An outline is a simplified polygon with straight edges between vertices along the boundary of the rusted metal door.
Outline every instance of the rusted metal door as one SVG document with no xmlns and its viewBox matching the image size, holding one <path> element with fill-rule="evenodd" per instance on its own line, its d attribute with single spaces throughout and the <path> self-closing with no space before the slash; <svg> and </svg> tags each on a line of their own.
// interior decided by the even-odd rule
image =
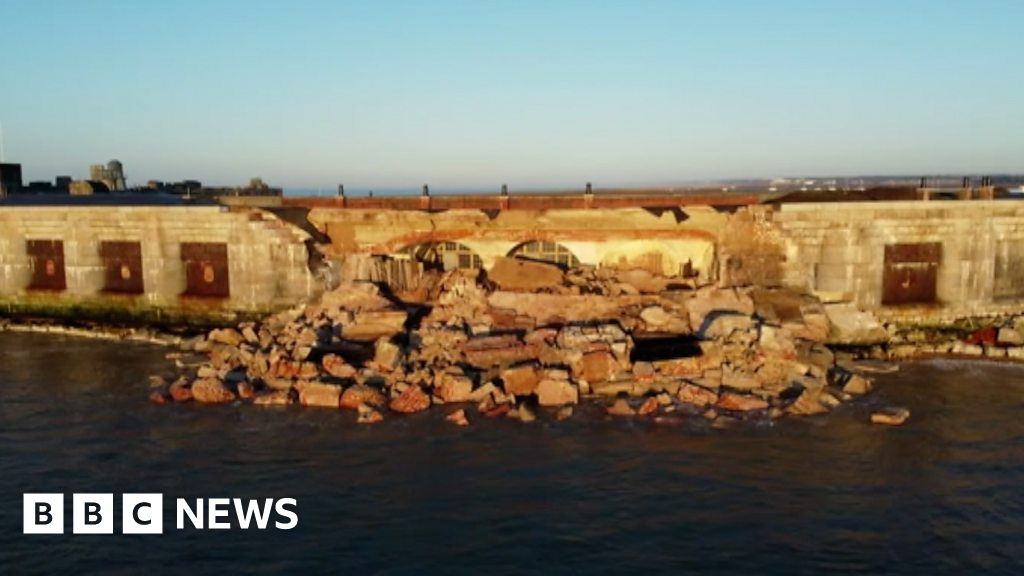
<svg viewBox="0 0 1024 576">
<path fill-rule="evenodd" d="M 105 278 L 104 291 L 109 292 L 139 294 L 144 293 L 144 284 L 142 270 L 141 246 L 139 242 L 125 241 L 101 241 L 100 246 L 100 254 L 104 267 Z"/>
<path fill-rule="evenodd" d="M 884 267 L 882 305 L 894 305 L 918 303 L 934 303 L 936 298 L 937 270 L 941 259 L 941 243 L 906 243 L 885 245 L 885 262 Z"/>
<path fill-rule="evenodd" d="M 30 258 L 32 270 L 32 276 L 29 288 L 37 290 L 47 290 L 62 291 L 66 289 L 66 281 L 63 242 L 62 240 L 26 240 L 26 251 Z"/>
<path fill-rule="evenodd" d="M 227 248 L 226 243 L 181 243 L 181 256 L 186 268 L 186 290 L 185 295 L 192 296 L 220 298 L 226 298 L 230 296 Z"/>
</svg>

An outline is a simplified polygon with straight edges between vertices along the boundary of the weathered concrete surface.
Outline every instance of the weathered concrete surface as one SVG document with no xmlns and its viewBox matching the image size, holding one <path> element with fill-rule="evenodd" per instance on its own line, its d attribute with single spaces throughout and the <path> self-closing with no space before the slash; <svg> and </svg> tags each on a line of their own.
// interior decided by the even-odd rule
<svg viewBox="0 0 1024 576">
<path fill-rule="evenodd" d="M 1008 200 L 976 200 L 968 201 L 921 201 L 798 203 L 740 208 L 726 223 L 718 242 L 720 286 L 783 286 L 812 293 L 826 302 L 850 302 L 884 321 L 902 325 L 948 325 L 960 319 L 1011 314 L 1024 310 L 1024 203 Z"/>
<path fill-rule="evenodd" d="M 783 205 L 773 219 L 787 245 L 784 283 L 809 288 L 821 295 L 833 295 L 873 311 L 881 317 L 897 320 L 934 319 L 991 314 L 1008 309 L 1019 310 L 1024 290 L 1024 203 L 1009 201 L 965 201 L 961 202 L 908 202 Z M 941 242 L 941 259 L 937 272 L 936 286 L 937 306 L 883 306 L 882 282 L 886 244 Z"/>
<path fill-rule="evenodd" d="M 0 210 L 0 309 L 7 313 L 29 313 L 62 317 L 157 322 L 220 322 L 245 316 L 256 317 L 300 303 L 318 292 L 318 283 L 308 268 L 307 234 L 263 211 L 209 206 L 170 206 L 148 207 L 122 206 L 7 206 Z M 186 297 L 186 271 L 182 256 L 182 243 L 223 243 L 226 247 L 229 296 L 224 298 Z M 100 242 L 137 242 L 141 251 L 142 293 L 124 294 L 104 292 L 107 271 L 100 253 Z M 32 276 L 32 262 L 25 245 L 32 240 L 61 240 L 67 289 L 56 291 L 28 289 Z"/>
</svg>

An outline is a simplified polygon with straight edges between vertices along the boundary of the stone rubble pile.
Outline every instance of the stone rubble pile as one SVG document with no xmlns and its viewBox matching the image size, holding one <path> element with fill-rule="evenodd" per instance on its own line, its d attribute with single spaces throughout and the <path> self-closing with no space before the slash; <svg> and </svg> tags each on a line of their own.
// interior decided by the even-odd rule
<svg viewBox="0 0 1024 576">
<path fill-rule="evenodd" d="M 323 295 L 321 301 L 232 328 L 217 329 L 187 342 L 174 356 L 179 372 L 150 395 L 154 402 L 249 403 L 257 405 L 298 405 L 353 410 L 359 423 L 381 422 L 387 413 L 412 414 L 440 405 L 453 405 L 445 417 L 455 425 L 468 425 L 474 415 L 512 417 L 528 423 L 541 415 L 558 420 L 571 417 L 581 401 L 612 417 L 646 418 L 669 425 L 691 417 L 719 428 L 735 421 L 821 414 L 872 388 L 868 377 L 837 365 L 835 353 L 826 345 L 835 328 L 826 309 L 816 298 L 783 289 L 695 287 L 688 280 L 664 278 L 639 270 L 624 271 L 581 267 L 565 272 L 553 265 L 523 260 L 501 259 L 489 273 L 459 269 L 445 274 L 429 307 L 404 307 L 370 283 L 347 283 Z M 660 342 L 660 353 L 647 352 L 652 342 Z"/>
</svg>

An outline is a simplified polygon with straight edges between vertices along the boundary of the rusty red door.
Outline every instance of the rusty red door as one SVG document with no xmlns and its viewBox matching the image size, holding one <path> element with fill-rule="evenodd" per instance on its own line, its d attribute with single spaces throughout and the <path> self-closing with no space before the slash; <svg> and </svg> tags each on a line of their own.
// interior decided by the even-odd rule
<svg viewBox="0 0 1024 576">
<path fill-rule="evenodd" d="M 882 305 L 894 305 L 936 302 L 937 269 L 941 260 L 941 243 L 902 243 L 886 245 L 883 279 Z"/>
<path fill-rule="evenodd" d="M 186 267 L 186 291 L 184 295 L 217 298 L 226 298 L 230 296 L 227 248 L 226 243 L 208 243 L 188 242 L 181 245 L 181 257 Z"/>
<path fill-rule="evenodd" d="M 125 241 L 101 241 L 100 246 L 100 254 L 104 267 L 105 278 L 104 291 L 120 293 L 139 294 L 144 293 L 144 282 L 142 274 L 142 267 L 141 246 L 139 242 Z"/>
<path fill-rule="evenodd" d="M 29 289 L 62 291 L 66 289 L 66 281 L 63 242 L 62 240 L 26 240 L 26 251 L 31 261 L 32 274 Z"/>
</svg>

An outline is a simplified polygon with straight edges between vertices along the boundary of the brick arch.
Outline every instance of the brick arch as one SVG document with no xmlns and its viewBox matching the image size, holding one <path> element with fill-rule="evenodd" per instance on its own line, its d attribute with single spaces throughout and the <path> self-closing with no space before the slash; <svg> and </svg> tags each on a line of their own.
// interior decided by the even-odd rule
<svg viewBox="0 0 1024 576">
<path fill-rule="evenodd" d="M 570 249 L 559 243 L 551 241 L 536 240 L 521 243 L 512 248 L 508 253 L 509 257 L 550 262 L 568 268 L 579 266 L 581 261 Z"/>
<path fill-rule="evenodd" d="M 482 268 L 483 264 L 480 256 L 472 249 L 461 243 L 452 241 L 443 241 L 433 242 L 429 241 L 406 245 L 397 252 L 406 255 L 415 260 L 431 265 L 437 266 L 447 270 L 459 268 Z"/>
</svg>

